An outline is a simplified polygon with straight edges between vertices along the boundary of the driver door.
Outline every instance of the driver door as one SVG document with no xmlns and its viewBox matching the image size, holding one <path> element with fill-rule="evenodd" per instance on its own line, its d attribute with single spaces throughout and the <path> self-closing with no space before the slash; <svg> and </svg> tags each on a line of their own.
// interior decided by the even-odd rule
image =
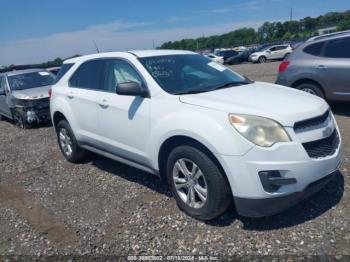
<svg viewBox="0 0 350 262">
<path fill-rule="evenodd" d="M 99 122 L 99 132 L 103 145 L 104 150 L 118 156 L 144 165 L 148 165 L 148 158 L 146 153 L 146 146 L 150 132 L 150 98 L 120 95 L 116 94 L 116 88 L 117 84 L 131 82 L 136 82 L 146 87 L 146 83 L 136 69 L 127 61 L 123 59 L 106 59 L 105 62 L 103 78 L 103 86 L 104 92 L 101 92 L 100 99 L 100 105 L 98 114 Z"/>
</svg>

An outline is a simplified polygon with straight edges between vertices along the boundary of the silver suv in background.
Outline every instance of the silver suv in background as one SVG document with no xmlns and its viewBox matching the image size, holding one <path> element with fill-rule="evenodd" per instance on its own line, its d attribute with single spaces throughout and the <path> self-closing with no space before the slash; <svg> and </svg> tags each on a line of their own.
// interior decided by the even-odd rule
<svg viewBox="0 0 350 262">
<path fill-rule="evenodd" d="M 48 91 L 55 81 L 55 76 L 48 71 L 43 69 L 28 69 L 26 70 L 11 71 L 0 74 L 0 120 L 5 117 L 13 120 L 18 127 L 24 129 L 34 124 L 38 124 L 42 122 L 50 120 L 49 101 L 49 96 Z"/>
<path fill-rule="evenodd" d="M 311 38 L 303 44 L 299 46 L 296 50 L 281 63 L 276 82 L 278 84 L 296 88 L 323 98 L 327 100 L 350 101 L 350 31 L 335 33 Z"/>
</svg>

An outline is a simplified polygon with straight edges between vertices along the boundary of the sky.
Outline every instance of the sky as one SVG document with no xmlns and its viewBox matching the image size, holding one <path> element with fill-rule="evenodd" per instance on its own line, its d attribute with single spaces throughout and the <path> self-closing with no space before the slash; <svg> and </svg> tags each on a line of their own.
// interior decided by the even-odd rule
<svg viewBox="0 0 350 262">
<path fill-rule="evenodd" d="M 158 46 L 165 42 L 188 38 L 220 34 L 244 27 L 258 28 L 264 21 L 284 21 L 289 19 L 290 13 L 290 8 L 293 8 L 293 18 L 298 19 L 308 16 L 314 17 L 332 11 L 344 11 L 350 9 L 350 0 L 344 0 L 181 0 L 60 0 L 56 1 L 42 0 L 2 0 L 0 20 L 0 65 L 21 64 L 46 62 L 57 57 L 65 58 L 77 54 L 95 53 L 94 40 L 101 51 L 115 51 L 139 49 L 151 49 L 153 45 Z"/>
</svg>

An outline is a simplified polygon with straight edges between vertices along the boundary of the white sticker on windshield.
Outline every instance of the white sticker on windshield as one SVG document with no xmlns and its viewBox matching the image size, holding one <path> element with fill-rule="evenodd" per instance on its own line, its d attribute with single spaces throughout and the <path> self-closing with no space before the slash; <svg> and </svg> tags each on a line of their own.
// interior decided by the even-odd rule
<svg viewBox="0 0 350 262">
<path fill-rule="evenodd" d="M 50 74 L 47 72 L 40 72 L 38 73 L 42 76 L 46 76 Z"/>
<path fill-rule="evenodd" d="M 222 65 L 215 62 L 212 62 L 208 63 L 208 65 L 217 70 L 221 72 L 222 72 L 227 69 L 226 67 Z"/>
</svg>

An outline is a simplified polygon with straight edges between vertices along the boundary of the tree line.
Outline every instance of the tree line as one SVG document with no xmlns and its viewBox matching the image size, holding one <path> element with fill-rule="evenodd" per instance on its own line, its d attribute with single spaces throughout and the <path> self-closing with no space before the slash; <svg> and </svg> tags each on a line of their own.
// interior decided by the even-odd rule
<svg viewBox="0 0 350 262">
<path fill-rule="evenodd" d="M 350 10 L 343 12 L 331 12 L 314 18 L 310 17 L 306 17 L 297 21 L 275 22 L 266 22 L 256 30 L 252 28 L 241 28 L 221 35 L 217 35 L 206 37 L 202 37 L 194 39 L 183 39 L 179 41 L 171 41 L 163 43 L 159 48 L 162 49 L 182 49 L 195 51 L 198 50 L 245 45 L 260 44 L 272 42 L 282 41 L 303 40 L 312 36 L 318 35 L 318 29 L 335 26 L 336 27 L 335 31 L 350 30 Z"/>
</svg>

